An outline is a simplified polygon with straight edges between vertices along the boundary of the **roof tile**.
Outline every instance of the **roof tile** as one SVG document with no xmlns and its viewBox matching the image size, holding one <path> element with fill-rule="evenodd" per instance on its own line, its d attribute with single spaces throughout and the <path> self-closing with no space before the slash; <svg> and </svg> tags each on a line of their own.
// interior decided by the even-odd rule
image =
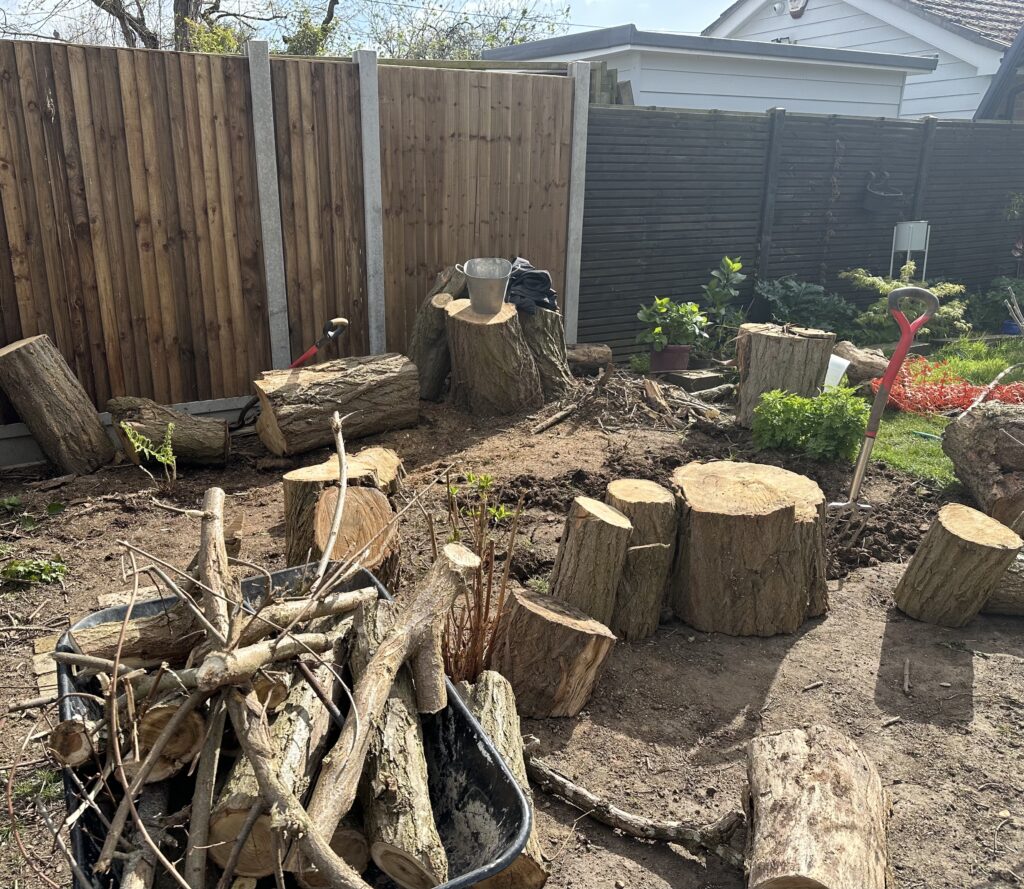
<svg viewBox="0 0 1024 889">
<path fill-rule="evenodd" d="M 910 0 L 911 4 L 953 23 L 978 32 L 988 38 L 1010 45 L 1024 26 L 1024 0 Z"/>
</svg>

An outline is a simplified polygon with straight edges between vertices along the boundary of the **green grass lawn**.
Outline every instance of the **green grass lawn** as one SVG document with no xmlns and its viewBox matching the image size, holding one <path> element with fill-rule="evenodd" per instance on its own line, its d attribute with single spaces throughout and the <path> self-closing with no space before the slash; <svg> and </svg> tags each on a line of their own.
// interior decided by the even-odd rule
<svg viewBox="0 0 1024 889">
<path fill-rule="evenodd" d="M 916 436 L 914 432 L 925 432 L 940 436 L 950 419 L 944 416 L 915 414 L 890 410 L 884 415 L 871 458 L 891 467 L 923 478 L 930 479 L 945 485 L 955 481 L 952 463 L 942 450 L 940 441 Z"/>
<path fill-rule="evenodd" d="M 1015 338 L 989 343 L 978 340 L 964 339 L 945 345 L 934 354 L 928 357 L 931 362 L 945 362 L 948 369 L 975 385 L 987 385 L 1002 371 L 1013 364 L 1024 363 L 1024 338 Z M 1024 368 L 1020 368 L 1000 381 L 1006 383 L 1024 380 Z"/>
</svg>

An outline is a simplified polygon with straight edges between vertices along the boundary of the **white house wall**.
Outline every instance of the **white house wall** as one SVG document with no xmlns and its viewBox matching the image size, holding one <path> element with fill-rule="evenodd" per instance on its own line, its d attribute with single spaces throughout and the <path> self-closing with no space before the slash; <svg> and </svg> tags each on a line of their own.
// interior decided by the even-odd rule
<svg viewBox="0 0 1024 889">
<path fill-rule="evenodd" d="M 939 49 L 900 27 L 882 20 L 843 0 L 811 0 L 803 17 L 794 21 L 786 12 L 779 16 L 772 11 L 773 0 L 765 0 L 753 15 L 733 30 L 717 30 L 713 36 L 762 41 L 788 37 L 795 43 L 846 49 L 909 55 L 938 56 L 939 64 L 934 72 L 908 75 L 900 115 L 912 118 L 928 115 L 950 118 L 972 118 L 991 81 L 991 73 L 979 73 L 977 63 L 979 55 L 997 65 L 1001 52 L 980 46 L 970 46 L 971 63 L 945 49 Z M 934 25 L 922 22 L 920 32 L 935 29 Z M 951 43 L 962 40 L 954 35 L 948 35 Z"/>
</svg>

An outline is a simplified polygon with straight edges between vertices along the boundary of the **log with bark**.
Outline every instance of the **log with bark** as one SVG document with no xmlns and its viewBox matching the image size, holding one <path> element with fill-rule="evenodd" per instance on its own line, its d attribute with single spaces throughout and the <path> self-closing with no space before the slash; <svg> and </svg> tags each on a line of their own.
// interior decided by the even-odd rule
<svg viewBox="0 0 1024 889">
<path fill-rule="evenodd" d="M 525 340 L 537 366 L 545 401 L 560 400 L 576 387 L 568 366 L 562 315 L 558 312 L 538 307 L 533 314 L 519 312 L 519 319 Z"/>
<path fill-rule="evenodd" d="M 1007 616 L 1024 617 L 1024 558 L 1018 555 L 1011 564 L 986 602 L 982 609 L 982 613 Z"/>
<path fill-rule="evenodd" d="M 748 785 L 747 800 L 749 824 L 747 857 L 748 889 L 769 889 L 773 887 L 819 887 L 823 889 L 885 889 L 887 885 L 887 851 L 886 834 L 890 805 L 875 767 L 850 739 L 829 727 L 812 726 L 806 730 L 796 729 L 756 737 L 748 744 Z"/>
<path fill-rule="evenodd" d="M 51 728 L 47 741 L 47 749 L 62 766 L 73 768 L 82 765 L 97 756 L 105 750 L 104 724 L 102 720 L 91 719 L 83 715 L 61 721 Z"/>
<path fill-rule="evenodd" d="M 567 363 L 571 373 L 576 376 L 593 376 L 599 374 L 614 363 L 613 352 L 608 345 L 591 343 L 584 344 L 567 344 L 566 349 Z"/>
<path fill-rule="evenodd" d="M 1013 405 L 994 402 L 983 402 L 948 425 L 943 433 L 942 448 L 953 464 L 957 477 L 968 491 L 980 509 L 1007 525 L 1015 526 L 1024 511 L 1024 405 Z"/>
<path fill-rule="evenodd" d="M 840 341 L 834 345 L 832 353 L 850 362 L 846 372 L 847 381 L 853 386 L 857 386 L 883 376 L 888 364 L 888 360 L 880 350 L 859 348 L 849 341 Z"/>
<path fill-rule="evenodd" d="M 704 632 L 762 636 L 795 632 L 808 616 L 816 616 L 827 611 L 824 534 L 824 494 L 812 480 L 771 465 L 721 461 L 706 464 L 692 463 L 676 469 L 671 479 L 680 503 L 679 536 L 669 598 L 677 617 Z"/>
<path fill-rule="evenodd" d="M 534 409 L 543 404 L 543 392 L 536 362 L 526 343 L 516 307 L 504 302 L 500 311 L 493 316 L 481 315 L 473 311 L 469 299 L 451 301 L 446 307 L 448 340 L 452 366 L 451 375 L 451 398 L 455 405 L 476 415 L 510 415 Z"/>
<path fill-rule="evenodd" d="M 430 401 L 438 401 L 442 398 L 451 367 L 446 322 L 446 307 L 455 297 L 448 293 L 438 293 L 426 299 L 417 313 L 410 339 L 408 355 L 418 369 L 420 398 Z"/>
<path fill-rule="evenodd" d="M 608 484 L 606 501 L 629 520 L 634 528 L 629 538 L 622 574 L 615 595 L 615 604 L 609 627 L 622 641 L 637 641 L 651 637 L 658 627 L 675 551 L 678 528 L 677 506 L 673 493 L 655 482 L 638 479 L 617 479 Z"/>
<path fill-rule="evenodd" d="M 122 427 L 122 423 L 159 446 L 164 438 L 169 425 L 173 423 L 172 446 L 176 460 L 184 464 L 205 465 L 222 465 L 227 462 L 230 450 L 230 438 L 226 421 L 192 416 L 186 412 L 173 410 L 146 398 L 116 397 L 107 401 L 106 409 L 111 415 L 112 424 L 125 454 L 131 462 L 138 464 L 144 460 Z"/>
<path fill-rule="evenodd" d="M 266 371 L 254 383 L 262 408 L 256 426 L 257 432 L 266 447 L 276 455 L 298 454 L 330 445 L 334 442 L 329 420 L 336 411 L 346 418 L 343 430 L 347 441 L 381 432 L 415 425 L 418 420 L 419 385 L 416 367 L 407 357 L 396 354 L 339 359 L 298 369 Z"/>
<path fill-rule="evenodd" d="M 566 602 L 603 624 L 610 624 L 615 612 L 616 595 L 623 572 L 627 549 L 633 528 L 628 518 L 612 506 L 591 498 L 581 496 L 574 499 L 566 519 L 550 582 L 551 595 Z"/>
<path fill-rule="evenodd" d="M 368 868 L 370 861 L 369 845 L 360 819 L 356 819 L 349 815 L 336 830 L 330 842 L 331 849 L 355 871 L 361 874 Z M 296 881 L 303 889 L 332 889 L 326 878 L 300 857 L 296 856 L 295 865 L 297 869 L 293 874 Z"/>
<path fill-rule="evenodd" d="M 804 396 L 815 396 L 821 391 L 835 338 L 834 334 L 818 330 L 771 324 L 746 323 L 740 326 L 736 341 L 737 359 L 739 374 L 736 421 L 741 425 L 750 427 L 754 416 L 754 410 L 764 393 L 777 389 Z"/>
<path fill-rule="evenodd" d="M 44 334 L 16 341 L 0 348 L 0 385 L 46 457 L 64 473 L 87 475 L 114 458 L 114 448 L 88 395 L 52 341 Z"/>
<path fill-rule="evenodd" d="M 961 504 L 946 504 L 939 512 L 909 563 L 894 592 L 895 603 L 903 612 L 918 620 L 950 627 L 961 627 L 973 620 L 995 591 L 1024 543 L 1014 531 L 989 516 Z"/>
<path fill-rule="evenodd" d="M 501 620 L 501 633 L 492 666 L 511 682 L 521 715 L 534 718 L 577 715 L 589 700 L 599 680 L 616 638 L 606 626 L 559 599 L 519 588 L 512 588 L 509 593 Z"/>
<path fill-rule="evenodd" d="M 374 487 L 390 497 L 401 492 L 406 472 L 402 459 L 395 451 L 389 448 L 375 446 L 359 451 L 348 460 L 348 484 L 354 486 L 367 486 Z M 337 460 L 332 461 L 337 469 Z"/>
</svg>

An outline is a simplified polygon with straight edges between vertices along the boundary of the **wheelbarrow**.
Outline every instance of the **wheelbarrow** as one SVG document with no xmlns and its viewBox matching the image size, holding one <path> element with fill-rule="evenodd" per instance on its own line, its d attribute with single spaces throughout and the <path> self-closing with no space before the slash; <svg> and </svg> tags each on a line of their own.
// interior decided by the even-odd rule
<svg viewBox="0 0 1024 889">
<path fill-rule="evenodd" d="M 448 857 L 449 880 L 437 889 L 465 889 L 507 868 L 524 849 L 531 827 L 531 811 L 524 793 L 489 738 L 466 707 L 451 682 L 446 680 L 449 706 L 439 713 L 421 717 L 430 796 L 438 831 Z M 90 876 L 104 839 L 104 827 L 93 810 L 89 808 L 70 830 L 72 853 L 85 874 Z M 83 699 L 74 692 L 99 692 L 95 679 L 78 682 L 69 667 L 59 663 L 57 679 L 62 721 L 81 713 Z M 297 588 L 312 566 L 297 566 L 270 574 L 273 590 L 284 592 Z M 74 625 L 71 630 L 122 621 L 128 606 L 115 606 L 95 612 Z M 244 579 L 241 588 L 245 602 L 254 606 L 266 595 L 267 576 Z M 158 614 L 175 605 L 175 597 L 136 602 L 132 613 L 137 616 Z M 65 797 L 69 812 L 79 806 L 76 777 L 88 782 L 90 774 L 72 775 L 65 769 L 64 779 Z M 385 588 L 371 573 L 364 571 L 349 581 L 347 589 L 375 586 L 381 599 L 393 600 Z M 117 889 L 120 880 L 118 873 L 94 876 L 97 887 Z M 67 634 L 58 643 L 57 651 L 73 651 Z M 93 889 L 74 879 L 72 889 Z"/>
</svg>

